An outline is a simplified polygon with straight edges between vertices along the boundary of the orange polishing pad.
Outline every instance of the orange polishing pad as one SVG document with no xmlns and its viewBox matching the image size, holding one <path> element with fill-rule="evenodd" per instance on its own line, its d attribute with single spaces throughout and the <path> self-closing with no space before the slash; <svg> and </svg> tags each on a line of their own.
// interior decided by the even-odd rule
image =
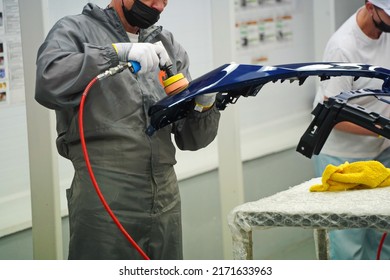
<svg viewBox="0 0 390 280">
<path fill-rule="evenodd" d="M 165 80 L 163 80 L 164 89 L 167 95 L 173 95 L 178 93 L 184 90 L 188 87 L 189 83 L 182 73 L 177 74 Z"/>
</svg>

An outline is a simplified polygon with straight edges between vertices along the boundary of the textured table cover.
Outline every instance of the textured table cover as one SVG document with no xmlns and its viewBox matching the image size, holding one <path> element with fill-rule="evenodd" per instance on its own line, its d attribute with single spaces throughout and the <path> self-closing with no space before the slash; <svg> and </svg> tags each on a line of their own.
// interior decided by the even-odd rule
<svg viewBox="0 0 390 280">
<path fill-rule="evenodd" d="M 236 259 L 252 259 L 252 233 L 253 229 L 264 229 L 274 227 L 293 227 L 310 228 L 322 230 L 329 229 L 358 228 L 373 228 L 390 231 L 390 187 L 379 188 L 375 189 L 354 190 L 339 192 L 309 192 L 310 186 L 321 183 L 321 178 L 315 178 L 308 181 L 271 196 L 256 201 L 243 204 L 233 209 L 228 216 L 228 223 L 232 234 L 233 242 L 233 257 Z"/>
</svg>

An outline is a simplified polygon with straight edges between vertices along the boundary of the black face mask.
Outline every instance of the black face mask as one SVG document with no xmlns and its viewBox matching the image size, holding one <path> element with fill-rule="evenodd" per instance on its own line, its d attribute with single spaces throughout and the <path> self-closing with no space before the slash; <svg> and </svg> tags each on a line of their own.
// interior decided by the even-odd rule
<svg viewBox="0 0 390 280">
<path fill-rule="evenodd" d="M 160 17 L 160 13 L 159 11 L 148 6 L 138 0 L 135 0 L 133 5 L 131 9 L 129 10 L 126 9 L 122 0 L 122 9 L 125 17 L 127 21 L 130 25 L 138 27 L 142 29 L 148 28 L 158 21 Z"/>
<path fill-rule="evenodd" d="M 383 22 L 383 21 L 379 15 L 378 11 L 377 11 L 375 7 L 376 14 L 377 12 L 378 17 L 380 20 L 380 22 L 379 23 L 375 21 L 373 17 L 372 17 L 374 24 L 376 27 L 377 28 L 381 31 L 385 33 L 390 33 L 390 25 L 387 24 Z"/>
</svg>

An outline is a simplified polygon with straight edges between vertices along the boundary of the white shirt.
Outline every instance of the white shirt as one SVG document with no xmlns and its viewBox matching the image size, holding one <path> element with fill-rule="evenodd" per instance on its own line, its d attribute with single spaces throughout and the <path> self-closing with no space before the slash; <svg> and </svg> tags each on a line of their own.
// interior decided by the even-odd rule
<svg viewBox="0 0 390 280">
<path fill-rule="evenodd" d="M 357 23 L 357 13 L 355 13 L 333 34 L 328 43 L 325 50 L 323 60 L 327 62 L 345 62 L 369 64 L 390 69 L 390 34 L 383 33 L 378 40 L 369 38 L 360 28 Z M 385 149 L 390 146 L 390 140 L 383 138 L 379 138 L 348 133 L 333 129 L 322 150 L 321 153 L 333 156 L 354 158 L 367 157 L 372 158 L 378 155 Z M 322 103 L 325 97 L 335 96 L 344 91 L 363 89 L 380 89 L 382 85 L 383 81 L 378 79 L 360 78 L 355 82 L 352 77 L 337 77 L 321 82 L 314 101 L 314 107 L 318 102 Z M 386 103 L 378 101 L 371 97 L 357 98 L 354 102 L 361 105 L 365 108 L 380 114 L 386 117 L 390 117 L 390 105 Z"/>
</svg>

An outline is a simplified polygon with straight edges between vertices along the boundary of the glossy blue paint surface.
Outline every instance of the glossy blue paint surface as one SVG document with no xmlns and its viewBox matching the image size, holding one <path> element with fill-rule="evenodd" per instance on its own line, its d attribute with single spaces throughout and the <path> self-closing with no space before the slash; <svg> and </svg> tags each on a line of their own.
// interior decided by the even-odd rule
<svg viewBox="0 0 390 280">
<path fill-rule="evenodd" d="M 187 89 L 180 93 L 163 99 L 150 108 L 149 113 L 151 117 L 151 124 L 147 134 L 153 135 L 154 131 L 179 119 L 184 118 L 190 107 L 190 102 L 198 95 L 209 93 L 224 93 L 217 102 L 223 104 L 219 109 L 223 110 L 228 103 L 232 103 L 232 99 L 242 96 L 255 96 L 266 83 L 281 80 L 298 80 L 302 85 L 308 76 L 318 76 L 323 80 L 338 76 L 347 76 L 376 78 L 383 80 L 382 90 L 386 91 L 390 91 L 390 70 L 381 67 L 363 64 L 345 63 L 321 63 L 304 63 L 267 66 L 244 64 L 226 64 L 192 81 Z"/>
</svg>

